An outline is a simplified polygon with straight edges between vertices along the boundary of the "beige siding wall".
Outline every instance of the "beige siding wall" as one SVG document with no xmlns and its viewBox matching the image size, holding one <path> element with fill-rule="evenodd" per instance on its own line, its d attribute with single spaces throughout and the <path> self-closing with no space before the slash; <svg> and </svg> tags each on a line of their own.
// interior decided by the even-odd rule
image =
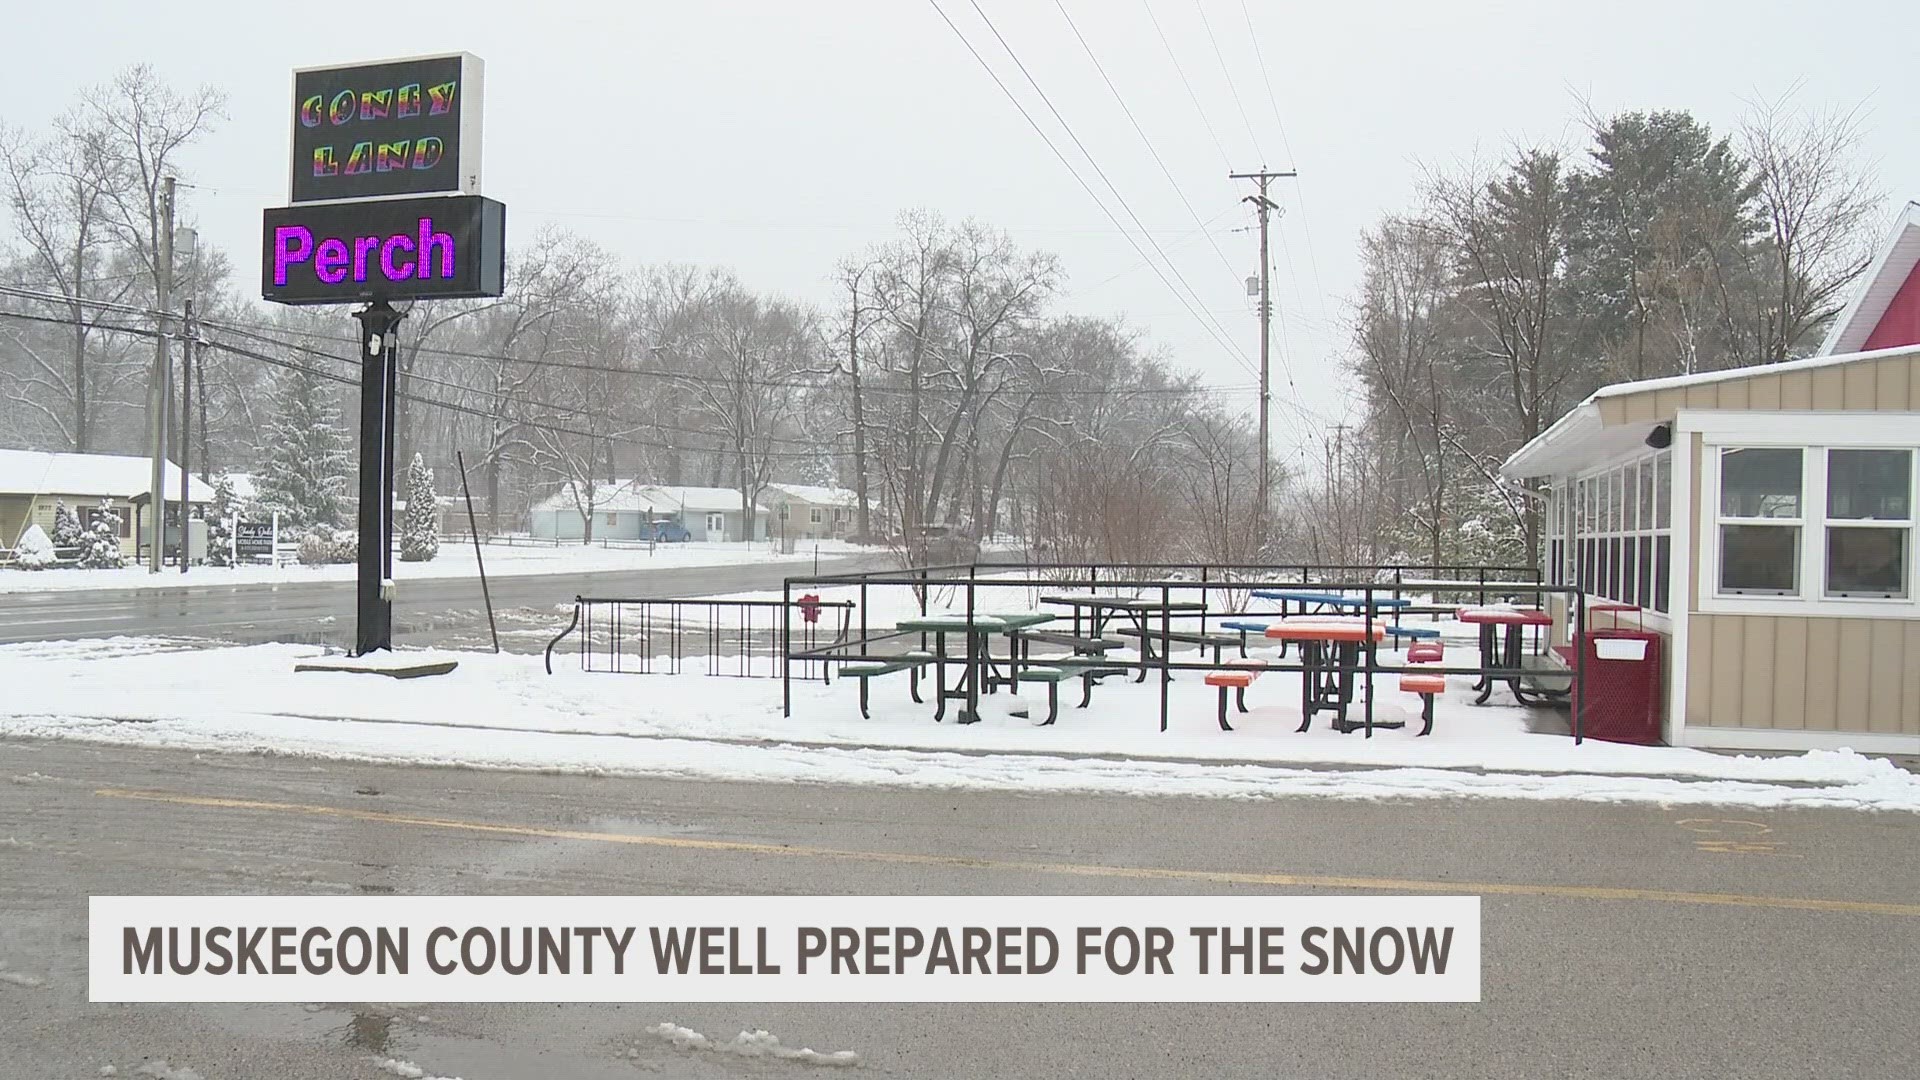
<svg viewBox="0 0 1920 1080">
<path fill-rule="evenodd" d="M 0 546 L 9 547 L 16 542 L 18 536 L 25 531 L 32 505 L 32 496 L 20 495 L 0 495 Z"/>
<path fill-rule="evenodd" d="M 1900 412 L 1920 410 L 1920 351 L 1868 361 L 1754 376 L 1675 389 L 1649 391 L 1600 399 L 1602 422 L 1608 426 L 1636 421 L 1671 420 L 1679 408 L 1780 411 L 1877 411 Z"/>
<path fill-rule="evenodd" d="M 1691 726 L 1854 732 L 1920 735 L 1920 620 L 1737 616 L 1693 613 L 1689 618 L 1689 679 L 1686 722 Z"/>
</svg>

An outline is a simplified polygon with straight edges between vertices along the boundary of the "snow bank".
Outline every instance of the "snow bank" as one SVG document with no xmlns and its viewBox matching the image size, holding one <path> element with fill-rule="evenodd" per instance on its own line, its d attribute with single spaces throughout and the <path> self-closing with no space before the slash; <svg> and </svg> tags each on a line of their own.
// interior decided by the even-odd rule
<svg viewBox="0 0 1920 1080">
<path fill-rule="evenodd" d="M 1920 810 L 1920 779 L 1887 761 L 1842 750 L 1766 758 L 1572 740 L 1528 731 L 1523 709 L 1470 706 L 1463 678 L 1441 699 L 1433 737 L 1386 729 L 1372 739 L 1330 732 L 1324 721 L 1297 735 L 1298 676 L 1274 672 L 1257 683 L 1232 733 L 1214 725 L 1214 693 L 1193 677 L 1172 686 L 1173 731 L 1158 732 L 1158 686 L 1108 681 L 1080 711 L 1077 686 L 1064 687 L 1060 722 L 1049 728 L 1010 714 L 1006 693 L 983 698 L 983 720 L 971 726 L 932 723 L 932 708 L 908 702 L 903 675 L 874 682 L 872 721 L 859 718 L 854 681 L 794 682 L 794 716 L 783 718 L 775 680 L 585 673 L 557 657 L 559 672 L 548 677 L 538 657 L 433 651 L 402 653 L 417 660 L 459 659 L 450 675 L 398 682 L 377 675 L 291 671 L 295 662 L 325 654 L 321 646 L 273 645 L 187 650 L 162 639 L 111 639 L 0 647 L 0 735 L 357 760 L 606 774 L 1154 796 L 1414 798 L 1477 797 Z M 1409 705 L 1383 700 L 1380 717 L 1411 716 Z"/>
</svg>

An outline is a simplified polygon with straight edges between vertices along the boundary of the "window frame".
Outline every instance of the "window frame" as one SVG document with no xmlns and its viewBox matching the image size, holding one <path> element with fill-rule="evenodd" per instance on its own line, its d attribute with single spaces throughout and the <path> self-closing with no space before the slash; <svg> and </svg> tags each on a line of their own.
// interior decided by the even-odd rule
<svg viewBox="0 0 1920 1080">
<path fill-rule="evenodd" d="M 1572 582 L 1577 582 L 1591 599 L 1636 604 L 1649 625 L 1662 625 L 1669 616 L 1669 591 L 1658 587 L 1661 580 L 1671 580 L 1672 509 L 1659 506 L 1661 461 L 1669 462 L 1665 470 L 1670 479 L 1672 448 L 1642 451 L 1570 477 L 1572 513 Z M 1660 565 L 1661 538 L 1667 539 L 1668 565 Z M 1671 482 L 1666 485 L 1666 499 L 1672 499 Z"/>
<path fill-rule="evenodd" d="M 1787 441 L 1764 437 L 1795 426 L 1780 414 L 1741 414 L 1729 417 L 1702 413 L 1691 428 L 1701 433 L 1700 501 L 1702 530 L 1697 561 L 1702 583 L 1698 610 L 1703 613 L 1822 617 L 1920 618 L 1920 512 L 1916 512 L 1915 498 L 1920 495 L 1920 443 L 1911 432 L 1911 414 L 1823 414 L 1804 425 L 1809 429 L 1804 439 Z M 1728 593 L 1720 590 L 1720 566 L 1723 558 L 1719 511 L 1722 486 L 1720 459 L 1724 450 L 1750 447 L 1793 449 L 1802 451 L 1801 527 L 1797 590 L 1792 593 Z M 1832 450 L 1902 450 L 1909 454 L 1907 516 L 1904 520 L 1828 518 L 1829 456 Z M 1837 594 L 1828 591 L 1826 559 L 1830 526 L 1905 529 L 1904 596 Z"/>
<path fill-rule="evenodd" d="M 1715 483 L 1712 504 L 1712 544 L 1720 555 L 1710 582 L 1715 596 L 1734 598 L 1758 597 L 1765 598 L 1795 597 L 1804 594 L 1807 585 L 1808 509 L 1811 504 L 1809 478 L 1813 460 L 1818 456 L 1813 448 L 1783 444 L 1748 444 L 1718 446 L 1712 455 Z M 1800 477 L 1795 497 L 1797 512 L 1794 517 L 1730 515 L 1726 513 L 1723 501 L 1724 485 L 1724 463 L 1728 455 L 1749 450 L 1780 450 L 1798 453 Z M 1792 563 L 1793 587 L 1785 590 L 1725 588 L 1720 573 L 1725 564 L 1724 551 L 1725 530 L 1729 526 L 1792 529 L 1796 538 Z"/>
</svg>

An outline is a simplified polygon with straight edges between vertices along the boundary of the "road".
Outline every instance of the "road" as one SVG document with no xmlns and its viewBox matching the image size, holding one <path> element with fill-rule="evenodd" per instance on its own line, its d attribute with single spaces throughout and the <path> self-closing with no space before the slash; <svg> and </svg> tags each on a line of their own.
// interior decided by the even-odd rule
<svg viewBox="0 0 1920 1080">
<path fill-rule="evenodd" d="M 192 586 L 180 589 L 59 591 L 0 595 L 0 643 L 134 635 L 211 637 L 238 642 L 303 641 L 350 645 L 354 618 L 355 584 L 346 581 L 238 586 Z M 609 596 L 695 596 L 779 588 L 785 577 L 814 573 L 812 561 L 628 571 L 497 577 L 489 581 L 495 608 L 552 611 L 581 594 Z M 428 643 L 407 639 L 457 626 L 484 625 L 484 607 L 478 578 L 425 579 L 403 582 L 395 603 L 396 643 Z M 878 556 L 852 556 L 819 561 L 820 574 L 840 573 L 880 565 Z"/>
<path fill-rule="evenodd" d="M 789 1045 L 858 1052 L 865 1072 L 897 1077 L 1315 1077 L 1897 1078 L 1917 1076 L 1915 987 L 1920 984 L 1920 828 L 1911 816 L 1832 811 L 1680 811 L 1602 804 L 1121 799 L 590 778 L 341 764 L 0 741 L 0 1076 L 95 1078 L 109 1064 L 123 1077 L 157 1057 L 209 1080 L 384 1078 L 376 1058 L 412 1060 L 429 1074 L 475 1080 L 805 1075 L 805 1067 L 681 1050 L 643 1033 L 666 1020 L 727 1040 L 743 1028 L 767 1028 Z M 85 896 L 105 893 L 948 894 L 1309 892 L 1320 875 L 1367 879 L 1334 891 L 1413 891 L 1434 881 L 1484 896 L 1484 1003 L 1448 1005 L 940 1005 L 415 1005 L 89 1006 L 83 966 Z"/>
</svg>

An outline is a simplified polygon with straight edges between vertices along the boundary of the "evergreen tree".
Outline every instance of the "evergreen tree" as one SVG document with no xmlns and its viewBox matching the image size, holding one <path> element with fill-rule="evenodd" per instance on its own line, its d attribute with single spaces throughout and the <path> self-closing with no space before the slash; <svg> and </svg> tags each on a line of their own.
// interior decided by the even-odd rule
<svg viewBox="0 0 1920 1080">
<path fill-rule="evenodd" d="M 422 456 L 416 452 L 405 473 L 406 508 L 401 528 L 400 558 L 408 562 L 429 561 L 435 557 L 438 547 L 437 522 L 437 506 L 431 471 L 426 466 Z"/>
<path fill-rule="evenodd" d="M 208 510 L 207 561 L 209 565 L 220 567 L 233 565 L 233 519 L 238 509 L 238 500 L 229 474 L 223 473 L 216 478 L 214 498 Z"/>
<path fill-rule="evenodd" d="M 91 528 L 84 533 L 81 540 L 80 566 L 89 569 L 117 569 L 125 564 L 119 534 L 121 516 L 112 510 L 110 502 L 103 500 Z"/>
<path fill-rule="evenodd" d="M 54 513 L 54 527 L 51 539 L 55 549 L 77 548 L 81 544 L 82 529 L 77 516 L 63 501 L 57 501 Z"/>
<path fill-rule="evenodd" d="M 259 501 L 264 509 L 280 511 L 283 528 L 293 531 L 308 529 L 331 530 L 347 517 L 350 506 L 350 435 L 340 427 L 338 410 L 329 399 L 318 375 L 303 368 L 292 373 L 281 388 L 281 408 L 268 425 L 266 435 L 267 455 L 259 479 Z"/>
</svg>

